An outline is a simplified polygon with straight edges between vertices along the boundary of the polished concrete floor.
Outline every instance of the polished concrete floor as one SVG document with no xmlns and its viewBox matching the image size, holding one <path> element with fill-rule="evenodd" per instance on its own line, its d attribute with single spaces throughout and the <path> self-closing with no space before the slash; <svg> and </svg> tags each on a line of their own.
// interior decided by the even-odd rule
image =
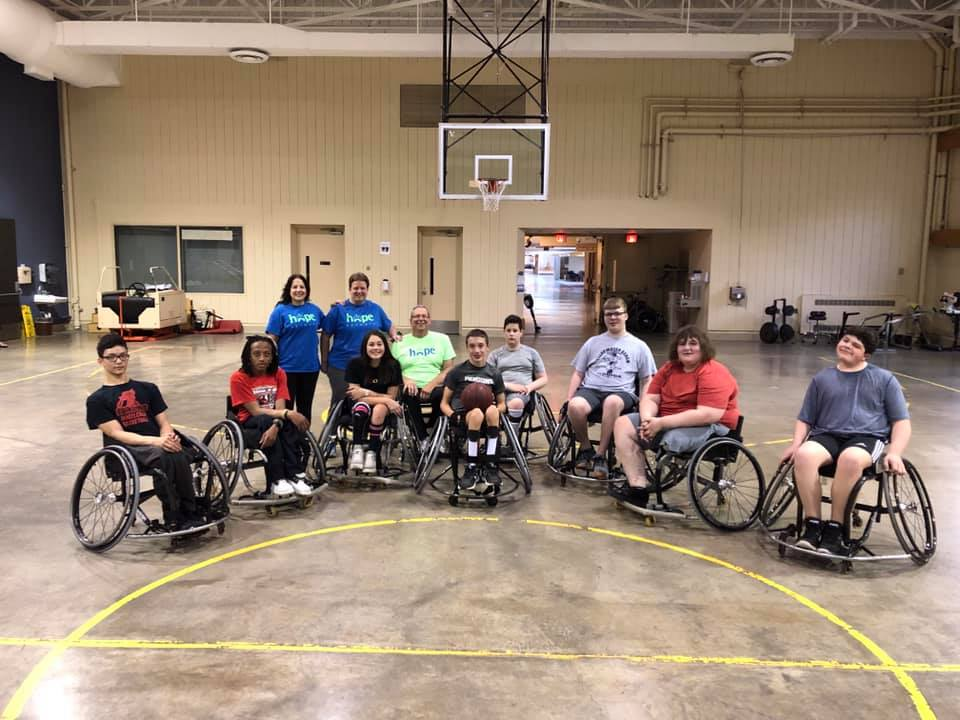
<svg viewBox="0 0 960 720">
<path fill-rule="evenodd" d="M 84 427 L 83 400 L 99 383 L 92 335 L 64 333 L 0 349 L 0 473 L 3 588 L 0 592 L 0 689 L 7 717 L 52 718 L 214 718 L 523 717 L 682 718 L 805 717 L 890 718 L 960 716 L 960 582 L 960 505 L 953 496 L 960 417 L 960 354 L 901 352 L 875 359 L 900 374 L 911 404 L 915 434 L 908 453 L 926 479 L 937 513 L 940 547 L 932 563 L 919 569 L 908 563 L 861 565 L 848 575 L 825 563 L 781 558 L 756 530 L 724 535 L 702 524 L 661 521 L 649 528 L 590 486 L 562 486 L 537 464 L 532 496 L 494 508 L 451 509 L 439 495 L 401 490 L 364 491 L 332 489 L 313 507 L 268 518 L 261 510 L 237 509 L 222 537 L 208 536 L 179 550 L 160 543 L 126 541 L 102 556 L 83 551 L 71 533 L 67 501 L 76 472 L 100 441 Z M 770 475 L 810 376 L 830 359 L 824 346 L 764 346 L 752 341 L 720 341 L 719 355 L 741 382 L 746 436 Z M 197 434 L 221 418 L 229 373 L 237 367 L 242 336 L 186 336 L 132 347 L 131 374 L 160 384 L 175 423 Z M 574 351 L 590 328 L 582 313 L 579 288 L 539 288 L 536 312 L 544 332 L 529 341 L 544 354 L 552 379 L 547 396 L 559 408 Z M 666 337 L 650 340 L 658 361 L 665 358 Z M 321 381 L 318 409 L 329 396 Z"/>
</svg>

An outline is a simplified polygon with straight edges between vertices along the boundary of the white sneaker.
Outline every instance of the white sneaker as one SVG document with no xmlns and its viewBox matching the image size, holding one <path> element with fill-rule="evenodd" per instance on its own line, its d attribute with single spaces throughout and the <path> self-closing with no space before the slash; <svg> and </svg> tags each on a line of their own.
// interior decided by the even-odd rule
<svg viewBox="0 0 960 720">
<path fill-rule="evenodd" d="M 313 488 L 305 482 L 305 479 L 295 478 L 292 483 L 292 487 L 295 493 L 299 496 L 308 496 L 312 494 Z"/>
<path fill-rule="evenodd" d="M 363 468 L 364 460 L 364 451 L 363 447 L 359 445 L 355 445 L 352 450 L 350 458 L 349 467 L 349 471 L 359 471 Z"/>
<path fill-rule="evenodd" d="M 371 450 L 367 450 L 364 456 L 362 472 L 368 475 L 373 475 L 377 473 L 377 460 L 376 453 Z"/>
<path fill-rule="evenodd" d="M 294 492 L 294 487 L 285 479 L 280 479 L 273 485 L 271 490 L 272 494 L 278 497 L 284 497 L 292 495 Z"/>
</svg>

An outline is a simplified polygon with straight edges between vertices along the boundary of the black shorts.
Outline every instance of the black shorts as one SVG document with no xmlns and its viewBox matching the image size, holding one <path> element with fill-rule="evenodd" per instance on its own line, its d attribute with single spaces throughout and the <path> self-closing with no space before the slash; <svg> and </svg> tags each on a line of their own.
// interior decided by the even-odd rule
<svg viewBox="0 0 960 720">
<path fill-rule="evenodd" d="M 633 412 L 637 407 L 637 398 L 631 393 L 620 391 L 603 391 L 584 387 L 580 387 L 573 396 L 585 399 L 589 404 L 591 414 L 602 407 L 603 403 L 608 396 L 615 395 L 621 398 L 624 404 L 623 413 Z"/>
<path fill-rule="evenodd" d="M 830 454 L 832 462 L 836 463 L 841 453 L 847 449 L 853 447 L 862 449 L 870 455 L 871 459 L 875 462 L 880 458 L 885 447 L 885 441 L 871 436 L 843 435 L 824 433 L 809 437 L 809 440 L 815 442 L 823 447 Z"/>
</svg>

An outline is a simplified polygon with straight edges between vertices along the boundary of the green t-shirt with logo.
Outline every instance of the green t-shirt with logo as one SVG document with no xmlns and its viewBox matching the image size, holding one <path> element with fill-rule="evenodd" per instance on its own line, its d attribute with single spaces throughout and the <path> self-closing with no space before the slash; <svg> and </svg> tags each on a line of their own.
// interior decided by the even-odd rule
<svg viewBox="0 0 960 720">
<path fill-rule="evenodd" d="M 405 335 L 402 342 L 392 344 L 392 353 L 400 364 L 403 376 L 415 382 L 418 387 L 422 387 L 440 373 L 445 362 L 457 356 L 447 335 L 439 332 L 428 331 L 427 335 L 421 338 L 416 337 L 412 334 Z"/>
</svg>

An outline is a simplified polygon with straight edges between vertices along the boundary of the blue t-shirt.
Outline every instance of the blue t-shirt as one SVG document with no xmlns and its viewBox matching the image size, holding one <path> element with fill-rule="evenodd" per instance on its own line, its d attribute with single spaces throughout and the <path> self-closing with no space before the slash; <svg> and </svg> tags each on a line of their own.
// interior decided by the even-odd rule
<svg viewBox="0 0 960 720">
<path fill-rule="evenodd" d="M 900 384 L 890 372 L 868 363 L 862 370 L 855 372 L 842 372 L 835 367 L 823 369 L 816 374 L 808 387 L 798 419 L 811 427 L 811 437 L 824 433 L 851 436 L 863 435 L 884 439 L 890 435 L 891 423 L 910 418 Z"/>
<path fill-rule="evenodd" d="M 343 303 L 334 306 L 326 316 L 323 325 L 323 332 L 334 337 L 328 360 L 330 366 L 344 370 L 352 358 L 360 355 L 362 338 L 370 330 L 378 329 L 387 332 L 393 323 L 381 307 L 368 299 L 356 306 L 348 300 Z"/>
<path fill-rule="evenodd" d="M 318 331 L 322 328 L 325 317 L 319 307 L 309 301 L 300 306 L 289 304 L 278 304 L 271 313 L 266 325 L 266 332 L 278 337 L 279 365 L 286 373 L 318 372 L 320 367 L 318 352 Z"/>
</svg>

